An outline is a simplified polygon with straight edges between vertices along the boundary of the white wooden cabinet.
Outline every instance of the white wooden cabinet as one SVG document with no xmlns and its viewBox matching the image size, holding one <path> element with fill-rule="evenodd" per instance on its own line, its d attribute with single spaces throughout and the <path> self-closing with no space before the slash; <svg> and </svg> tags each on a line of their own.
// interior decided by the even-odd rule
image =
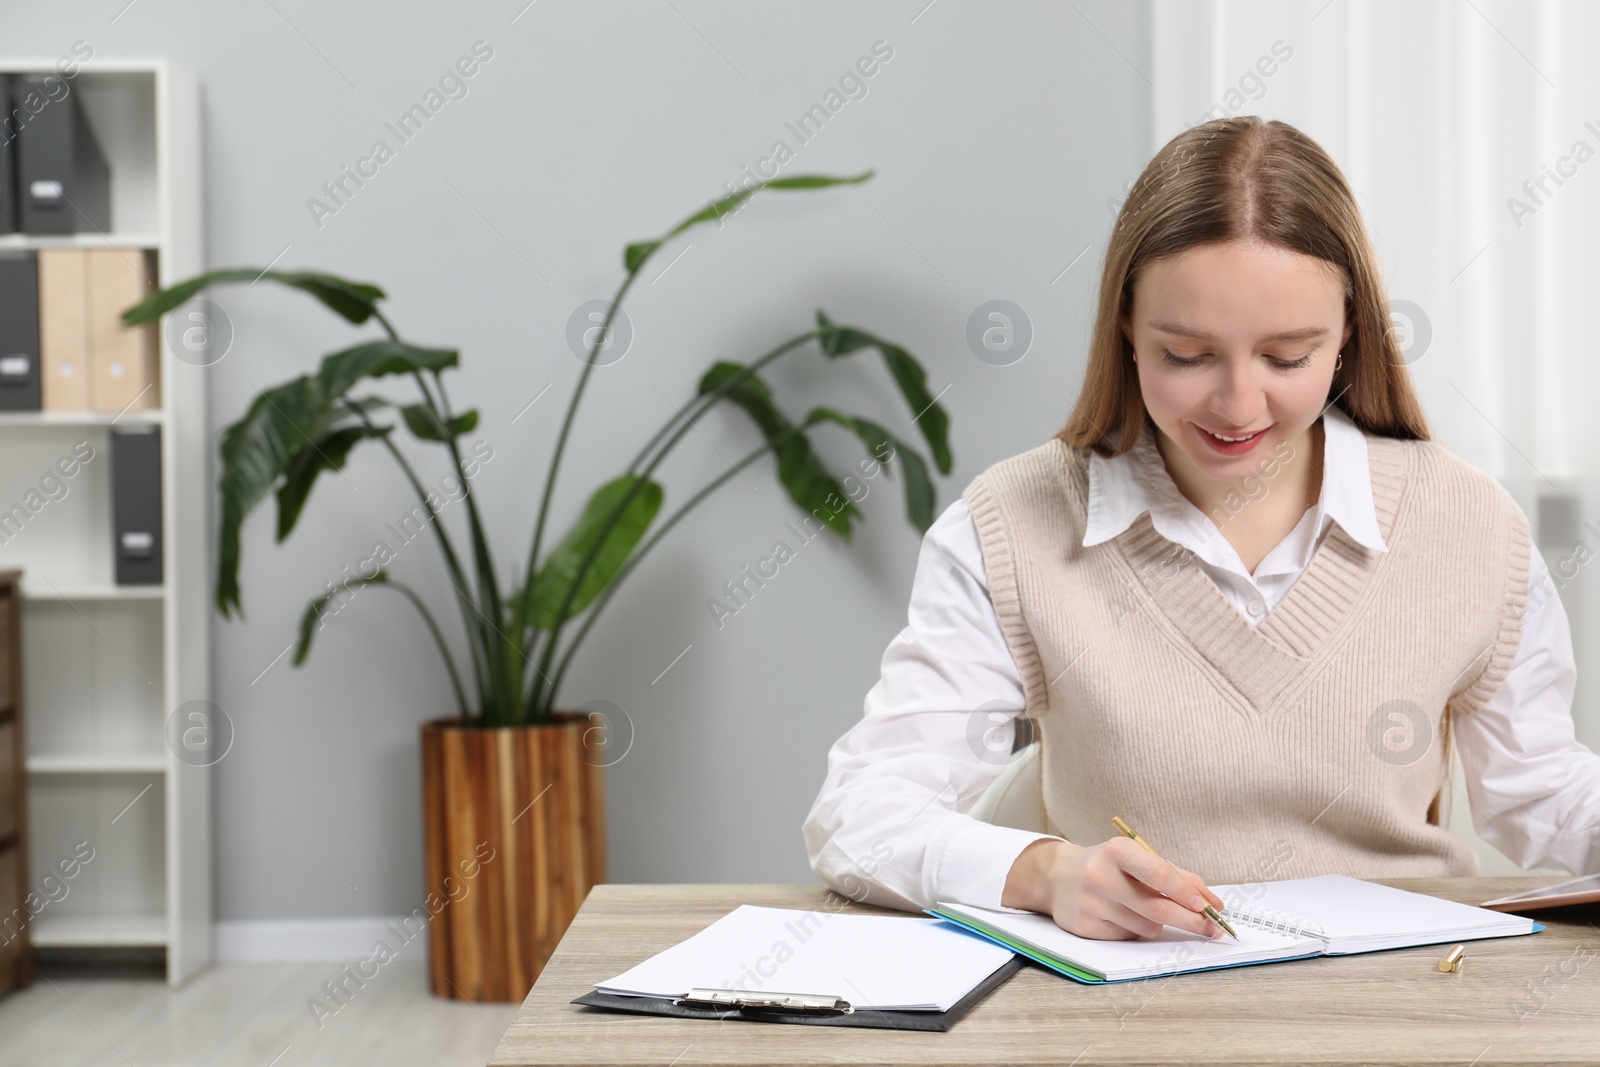
<svg viewBox="0 0 1600 1067">
<path fill-rule="evenodd" d="M 113 580 L 110 437 L 114 415 L 88 412 L 0 412 L 0 509 L 10 509 L 64 456 L 87 441 L 95 456 L 15 535 L 0 544 L 0 566 L 23 568 L 24 716 L 28 781 L 30 883 L 46 902 L 31 922 L 35 947 L 161 947 L 170 984 L 181 984 L 211 959 L 210 767 L 206 760 L 182 759 L 166 739 L 173 710 L 210 697 L 208 622 L 212 560 L 208 500 L 213 488 L 205 359 L 173 352 L 161 326 L 158 409 L 115 416 L 115 423 L 154 422 L 162 433 L 163 585 L 118 587 Z M 194 76 L 166 60 L 94 56 L 66 81 L 88 118 L 111 170 L 111 230 L 58 237 L 0 234 L 0 248 L 111 247 L 153 250 L 159 286 L 202 271 L 199 93 Z M 83 841 L 94 856 L 53 888 L 42 883 Z M 55 70 L 56 57 L 0 58 L 0 70 L 15 72 Z"/>
</svg>

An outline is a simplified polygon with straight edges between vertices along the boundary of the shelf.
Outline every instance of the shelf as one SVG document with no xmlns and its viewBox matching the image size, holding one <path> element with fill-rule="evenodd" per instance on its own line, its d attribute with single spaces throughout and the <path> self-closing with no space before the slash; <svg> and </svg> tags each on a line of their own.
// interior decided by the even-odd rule
<svg viewBox="0 0 1600 1067">
<path fill-rule="evenodd" d="M 160 750 L 128 751 L 109 750 L 105 751 L 81 750 L 33 754 L 26 757 L 25 766 L 29 774 L 115 774 L 119 773 L 152 774 L 165 774 L 166 753 Z"/>
<path fill-rule="evenodd" d="M 161 243 L 159 236 L 148 234 L 123 235 L 88 232 L 69 234 L 37 234 L 11 233 L 0 235 L 0 250 L 30 250 L 56 248 L 126 248 L 158 250 Z"/>
<path fill-rule="evenodd" d="M 120 414 L 112 412 L 74 411 L 12 411 L 0 412 L 0 428 L 63 427 L 94 427 L 101 426 L 159 424 L 165 421 L 163 411 L 157 410 L 128 411 Z"/>
<path fill-rule="evenodd" d="M 33 947 L 102 947 L 165 946 L 168 940 L 166 918 L 160 915 L 92 916 L 54 916 L 47 906 L 33 922 L 30 936 Z"/>
<path fill-rule="evenodd" d="M 25 576 L 22 582 L 23 601 L 52 601 L 56 602 L 85 601 L 160 600 L 167 594 L 165 585 L 64 584 L 60 583 L 47 584 L 40 580 L 30 580 Z"/>
<path fill-rule="evenodd" d="M 16 713 L 26 739 L 21 771 L 28 797 L 24 841 L 35 878 L 88 844 L 95 850 L 70 883 L 70 895 L 48 904 L 31 923 L 32 943 L 45 948 L 162 950 L 168 983 L 178 987 L 209 963 L 212 913 L 212 773 L 180 762 L 166 743 L 166 722 L 175 707 L 209 697 L 211 547 L 208 533 L 215 440 L 209 430 L 209 375 L 178 372 L 176 359 L 162 344 L 159 409 L 0 411 L 0 508 L 24 502 L 3 531 L 0 565 L 21 568 L 22 698 Z M 140 250 L 154 258 L 154 283 L 167 286 L 205 272 L 200 91 L 192 72 L 164 58 L 96 56 L 67 80 L 109 168 L 110 220 L 101 233 L 0 235 L 0 250 Z M 116 536 L 111 440 L 123 429 L 161 429 L 161 503 L 164 585 L 116 585 L 114 565 Z M 0 56 L 0 72 L 51 70 L 58 56 Z"/>
<path fill-rule="evenodd" d="M 155 56 L 109 56 L 95 55 L 80 66 L 80 75 L 105 74 L 121 75 L 130 74 L 152 74 L 163 69 L 167 64 L 166 58 Z M 0 59 L 0 72 L 13 73 L 23 73 L 54 70 L 61 57 L 57 55 L 38 55 L 34 56 L 10 56 Z"/>
</svg>

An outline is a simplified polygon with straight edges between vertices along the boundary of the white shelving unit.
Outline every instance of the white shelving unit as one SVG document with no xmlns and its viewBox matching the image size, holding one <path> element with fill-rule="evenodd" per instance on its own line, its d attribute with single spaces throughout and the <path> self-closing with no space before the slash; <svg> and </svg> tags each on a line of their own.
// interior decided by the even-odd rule
<svg viewBox="0 0 1600 1067">
<path fill-rule="evenodd" d="M 37 890 L 42 876 L 86 841 L 95 855 L 35 917 L 30 931 L 36 948 L 164 948 L 168 981 L 176 987 L 208 964 L 211 956 L 210 771 L 179 759 L 166 742 L 167 717 L 188 701 L 209 700 L 210 458 L 205 369 L 177 358 L 161 341 L 159 410 L 123 413 L 0 412 L 0 511 L 18 503 L 61 458 L 86 441 L 95 454 L 0 550 L 0 566 L 23 568 L 24 727 L 28 778 L 30 885 Z M 111 229 L 68 236 L 0 235 L 0 248 L 108 247 L 152 250 L 161 287 L 201 271 L 200 103 L 195 77 L 164 59 L 93 58 L 66 82 L 87 116 L 111 170 Z M 154 423 L 162 432 L 163 585 L 117 587 L 113 578 L 110 442 L 112 426 Z M 4 72 L 52 71 L 53 57 L 0 58 Z"/>
</svg>

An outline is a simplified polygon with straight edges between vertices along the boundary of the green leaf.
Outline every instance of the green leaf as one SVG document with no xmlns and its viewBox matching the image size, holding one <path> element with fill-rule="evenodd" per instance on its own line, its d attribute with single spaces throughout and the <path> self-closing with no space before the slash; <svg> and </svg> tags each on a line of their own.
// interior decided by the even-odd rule
<svg viewBox="0 0 1600 1067">
<path fill-rule="evenodd" d="M 555 627 L 558 614 L 578 571 L 621 501 L 640 479 L 634 475 L 624 475 L 600 487 L 591 497 L 578 521 L 550 554 L 534 582 L 533 623 L 541 631 Z M 647 479 L 606 539 L 567 610 L 569 617 L 577 615 L 611 582 L 652 522 L 665 498 L 661 485 Z"/>
<path fill-rule="evenodd" d="M 637 270 L 648 257 L 652 253 L 664 242 L 660 239 L 632 243 L 625 247 L 625 256 L 624 260 L 625 270 L 631 273 Z"/>
<path fill-rule="evenodd" d="M 869 169 L 857 175 L 848 177 L 817 175 L 799 175 L 788 178 L 779 178 L 744 187 L 729 195 L 711 202 L 699 211 L 685 219 L 661 238 L 632 243 L 625 247 L 624 265 L 629 273 L 635 272 L 653 252 L 669 239 L 700 223 L 716 220 L 736 210 L 745 201 L 763 189 L 790 190 L 806 190 L 868 181 L 875 173 L 875 169 Z"/>
<path fill-rule="evenodd" d="M 425 371 L 437 371 L 458 365 L 458 350 L 424 348 L 386 339 L 359 344 L 324 357 L 315 378 L 322 395 L 331 401 L 339 397 L 361 379 Z"/>
<path fill-rule="evenodd" d="M 809 425 L 824 420 L 834 422 L 853 432 L 883 466 L 886 475 L 891 475 L 890 462 L 899 461 L 905 472 L 905 501 L 908 520 L 923 534 L 933 524 L 936 492 L 923 457 L 880 425 L 860 417 L 845 415 L 831 408 L 817 407 L 809 414 L 806 421 Z"/>
<path fill-rule="evenodd" d="M 388 432 L 391 427 L 376 427 L 370 430 L 362 424 L 337 429 L 306 445 L 290 461 L 282 483 L 277 490 L 277 541 L 282 542 L 292 531 L 317 476 L 322 472 L 341 469 L 355 444 L 368 437 L 376 437 Z"/>
<path fill-rule="evenodd" d="M 302 615 L 292 661 L 295 666 L 300 666 L 307 657 L 315 631 L 321 628 L 319 624 L 323 617 L 326 606 L 340 591 L 348 586 L 362 587 L 371 584 L 381 584 L 389 582 L 386 573 L 381 569 L 371 577 L 355 576 L 340 584 L 340 588 L 325 593 L 311 601 Z"/>
<path fill-rule="evenodd" d="M 852 327 L 838 325 L 831 322 L 820 308 L 817 313 L 817 324 L 822 333 L 818 343 L 826 355 L 834 357 L 851 353 L 863 347 L 876 347 L 879 341 L 871 335 Z"/>
<path fill-rule="evenodd" d="M 449 431 L 431 406 L 419 403 L 401 407 L 401 413 L 408 428 L 414 436 L 421 440 L 441 442 L 471 431 L 479 421 L 476 409 L 457 414 L 451 421 Z"/>
<path fill-rule="evenodd" d="M 914 419 L 933 453 L 936 465 L 941 473 L 950 474 L 953 458 L 948 442 L 949 417 L 945 410 L 927 390 L 925 373 L 920 363 L 902 348 L 892 345 L 881 345 L 880 350 L 907 404 L 918 412 Z"/>
<path fill-rule="evenodd" d="M 258 394 L 246 414 L 223 432 L 219 544 L 216 604 L 225 617 L 241 606 L 237 577 L 240 556 L 239 533 L 246 516 L 284 480 L 279 498 L 278 539 L 282 540 L 291 530 L 314 480 L 322 470 L 338 469 L 348 448 L 368 433 L 356 433 L 354 408 L 366 412 L 389 404 L 379 397 L 348 399 L 343 395 L 362 379 L 423 370 L 437 371 L 457 364 L 456 350 L 421 348 L 389 340 L 361 344 L 326 356 L 315 375 L 304 375 Z M 325 438 L 338 429 L 354 435 L 348 441 L 343 436 L 333 439 L 334 451 L 322 446 Z M 330 456 L 341 447 L 338 463 L 329 463 L 317 454 L 318 447 Z"/>
<path fill-rule="evenodd" d="M 723 399 L 740 407 L 755 421 L 777 456 L 779 480 L 794 503 L 848 540 L 851 533 L 850 517 L 859 515 L 859 510 L 817 457 L 801 427 L 795 427 L 776 406 L 770 388 L 756 375 L 749 375 L 723 395 Z M 744 373 L 747 368 L 738 363 L 723 361 L 713 365 L 701 379 L 698 391 L 702 395 L 717 391 L 734 376 Z"/>
<path fill-rule="evenodd" d="M 374 314 L 376 301 L 386 298 L 382 290 L 370 284 L 353 282 L 331 274 L 309 271 L 265 271 L 258 268 L 226 268 L 196 276 L 157 292 L 122 313 L 124 325 L 140 325 L 156 321 L 164 314 L 182 305 L 202 290 L 212 285 L 267 280 L 306 292 L 353 324 L 361 324 Z"/>
<path fill-rule="evenodd" d="M 824 353 L 831 358 L 848 355 L 864 347 L 877 348 L 898 388 L 912 412 L 912 418 L 927 442 L 939 473 L 949 474 L 954 464 L 948 440 L 949 417 L 947 413 L 928 390 L 923 366 L 905 349 L 856 328 L 834 325 L 819 308 L 816 322 L 822 332 L 818 341 Z"/>
<path fill-rule="evenodd" d="M 267 495 L 301 449 L 324 435 L 341 416 L 332 414 L 312 398 L 315 391 L 309 378 L 302 376 L 258 394 L 245 415 L 224 430 L 221 447 L 222 468 L 219 479 L 221 494 L 217 596 L 217 607 L 225 616 L 240 605 L 237 577 L 239 554 L 239 531 L 245 516 Z"/>
</svg>

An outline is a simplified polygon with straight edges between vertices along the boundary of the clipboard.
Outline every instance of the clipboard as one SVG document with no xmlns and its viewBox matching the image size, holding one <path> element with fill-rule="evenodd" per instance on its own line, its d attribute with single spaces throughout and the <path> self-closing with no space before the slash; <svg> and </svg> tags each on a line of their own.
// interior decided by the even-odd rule
<svg viewBox="0 0 1600 1067">
<path fill-rule="evenodd" d="M 837 1007 L 819 1003 L 801 1010 L 788 1010 L 779 1006 L 763 1006 L 759 1001 L 787 995 L 751 993 L 739 997 L 739 991 L 716 991 L 728 995 L 733 1004 L 691 1002 L 684 998 L 665 998 L 622 996 L 593 990 L 569 1003 L 606 1011 L 675 1017 L 824 1026 L 858 1027 L 946 1033 L 985 996 L 1020 970 L 1026 959 L 1014 955 L 946 1011 L 910 1011 L 854 1010 L 844 998 L 805 998 L 821 1002 L 834 1001 Z"/>
<path fill-rule="evenodd" d="M 1536 890 L 1513 894 L 1482 903 L 1478 906 L 1492 910 L 1517 913 L 1530 910 L 1587 903 L 1600 903 L 1600 874 L 1589 874 L 1580 876 Z"/>
</svg>

